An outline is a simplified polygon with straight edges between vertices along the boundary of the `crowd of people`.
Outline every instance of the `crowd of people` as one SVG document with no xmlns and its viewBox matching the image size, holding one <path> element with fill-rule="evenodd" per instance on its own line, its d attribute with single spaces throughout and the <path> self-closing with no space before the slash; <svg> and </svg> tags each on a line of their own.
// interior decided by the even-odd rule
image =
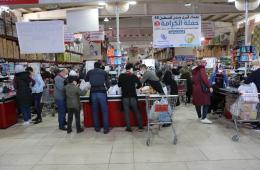
<svg viewBox="0 0 260 170">
<path fill-rule="evenodd" d="M 55 70 L 50 73 L 43 69 L 39 71 L 35 68 L 30 67 L 26 68 L 20 65 L 16 66 L 15 71 L 14 86 L 17 93 L 17 104 L 19 109 L 23 116 L 24 121 L 24 125 L 30 124 L 31 116 L 31 106 L 33 105 L 37 116 L 32 120 L 35 124 L 42 123 L 42 118 L 41 109 L 42 111 L 41 99 L 45 86 L 46 80 L 54 80 L 54 96 L 58 114 L 58 125 L 60 130 L 64 130 L 68 133 L 72 133 L 72 128 L 73 114 L 75 118 L 77 133 L 83 132 L 80 122 L 80 113 L 81 109 L 80 96 L 85 95 L 90 89 L 90 99 L 91 103 L 94 126 L 96 132 L 101 132 L 101 122 L 99 122 L 99 109 L 102 113 L 103 123 L 103 133 L 106 134 L 110 132 L 109 117 L 109 112 L 107 102 L 107 91 L 111 85 L 108 73 L 105 71 L 100 62 L 96 62 L 93 69 L 85 73 L 77 72 L 72 69 L 70 71 L 65 68 L 59 71 Z M 205 67 L 206 63 L 200 59 L 194 63 L 188 60 L 185 65 L 181 67 L 175 66 L 165 65 L 156 72 L 149 70 L 145 64 L 135 64 L 129 63 L 125 65 L 125 70 L 118 78 L 118 85 L 122 91 L 122 103 L 126 125 L 126 131 L 132 132 L 130 121 L 130 109 L 134 112 L 137 119 L 139 132 L 143 130 L 142 117 L 138 105 L 137 94 L 136 89 L 140 88 L 145 84 L 150 86 L 159 94 L 164 95 L 163 85 L 167 88 L 167 93 L 173 95 L 178 95 L 178 88 L 175 76 L 186 80 L 186 102 L 189 103 L 192 101 L 199 119 L 202 123 L 209 124 L 213 123 L 206 116 L 211 110 L 215 111 L 218 103 L 224 100 L 222 96 L 215 92 L 220 88 L 226 87 L 228 84 L 227 77 L 224 68 L 216 67 L 210 77 L 208 78 Z M 260 88 L 259 70 L 260 65 L 259 61 L 254 64 L 256 68 L 254 72 L 244 81 L 248 83 L 254 82 L 259 90 Z M 80 79 L 84 79 L 85 81 L 90 83 L 90 88 L 79 89 Z"/>
</svg>

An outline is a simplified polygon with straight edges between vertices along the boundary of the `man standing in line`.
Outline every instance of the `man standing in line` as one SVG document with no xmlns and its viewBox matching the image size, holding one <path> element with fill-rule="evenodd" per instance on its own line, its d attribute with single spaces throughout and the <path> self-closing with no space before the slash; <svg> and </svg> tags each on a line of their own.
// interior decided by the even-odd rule
<svg viewBox="0 0 260 170">
<path fill-rule="evenodd" d="M 148 70 L 147 66 L 144 64 L 142 64 L 140 68 L 141 70 L 141 74 L 142 72 L 143 78 L 141 80 L 142 85 L 144 83 L 148 83 L 154 90 L 158 92 L 158 93 L 163 95 L 164 93 L 160 80 L 153 72 Z"/>
<path fill-rule="evenodd" d="M 132 108 L 136 115 L 136 116 L 138 123 L 139 130 L 142 130 L 143 128 L 142 123 L 142 119 L 140 111 L 139 111 L 137 99 L 136 89 L 140 88 L 142 84 L 141 83 L 137 76 L 133 74 L 133 64 L 129 63 L 126 66 L 126 73 L 121 74 L 119 77 L 119 79 L 118 86 L 122 88 L 122 99 L 124 112 L 125 116 L 126 126 L 126 131 L 131 132 L 132 132 L 131 126 L 130 123 L 130 114 L 129 116 L 130 107 Z"/>
<path fill-rule="evenodd" d="M 54 82 L 55 80 L 54 93 L 55 102 L 58 108 L 58 115 L 59 129 L 62 130 L 68 130 L 65 128 L 66 120 L 65 122 L 66 112 L 66 108 L 65 95 L 64 82 L 65 80 L 68 76 L 68 70 L 65 68 L 55 77 Z"/>
<path fill-rule="evenodd" d="M 107 101 L 107 88 L 108 90 L 110 85 L 109 82 L 108 75 L 105 71 L 101 69 L 101 65 L 99 62 L 95 62 L 94 65 L 94 69 L 88 71 L 85 82 L 90 82 L 91 87 L 90 92 L 90 98 L 92 106 L 92 110 L 93 118 L 95 129 L 96 132 L 100 132 L 100 125 L 98 113 L 99 113 L 99 107 L 100 105 L 103 116 L 104 134 L 110 133 L 109 132 L 109 119 Z"/>
</svg>

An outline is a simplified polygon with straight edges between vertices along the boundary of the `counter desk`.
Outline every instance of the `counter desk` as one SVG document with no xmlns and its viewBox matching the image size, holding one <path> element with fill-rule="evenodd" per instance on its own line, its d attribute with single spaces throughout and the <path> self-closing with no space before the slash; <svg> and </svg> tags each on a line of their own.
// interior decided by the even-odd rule
<svg viewBox="0 0 260 170">
<path fill-rule="evenodd" d="M 220 88 L 218 93 L 219 93 L 225 96 L 225 101 L 224 116 L 228 119 L 232 119 L 232 115 L 230 111 L 230 108 L 231 106 L 236 100 L 239 96 L 238 88 L 229 87 L 227 88 Z"/>
<path fill-rule="evenodd" d="M 0 96 L 0 129 L 5 129 L 17 123 L 18 116 L 17 111 L 16 103 L 15 94 L 3 94 L 1 95 Z"/>
<path fill-rule="evenodd" d="M 107 104 L 108 104 L 109 116 L 109 121 L 110 127 L 124 127 L 126 126 L 124 116 L 122 105 L 122 97 L 119 95 L 108 95 Z M 81 99 L 81 103 L 83 104 L 84 120 L 84 126 L 87 127 L 93 127 L 92 110 L 91 108 L 90 97 L 86 96 L 82 96 Z M 138 98 L 138 102 L 140 111 L 142 115 L 142 120 L 144 127 L 147 123 L 146 105 L 145 100 L 145 95 L 139 95 Z M 130 112 L 130 120 L 131 126 L 137 126 L 137 123 L 135 115 L 133 112 Z M 103 121 L 101 112 L 100 111 L 99 115 L 101 126 Z"/>
</svg>

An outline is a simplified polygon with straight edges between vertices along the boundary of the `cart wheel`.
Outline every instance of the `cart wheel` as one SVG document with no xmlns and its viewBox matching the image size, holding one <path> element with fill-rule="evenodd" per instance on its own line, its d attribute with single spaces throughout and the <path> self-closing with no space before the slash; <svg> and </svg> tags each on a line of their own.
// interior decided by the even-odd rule
<svg viewBox="0 0 260 170">
<path fill-rule="evenodd" d="M 177 143 L 177 137 L 175 137 L 173 141 L 173 144 L 176 145 Z"/>
<path fill-rule="evenodd" d="M 150 139 L 147 139 L 146 144 L 148 146 L 150 146 Z"/>
<path fill-rule="evenodd" d="M 234 135 L 232 138 L 232 139 L 234 142 L 238 142 L 239 140 L 239 136 L 238 135 Z"/>
</svg>

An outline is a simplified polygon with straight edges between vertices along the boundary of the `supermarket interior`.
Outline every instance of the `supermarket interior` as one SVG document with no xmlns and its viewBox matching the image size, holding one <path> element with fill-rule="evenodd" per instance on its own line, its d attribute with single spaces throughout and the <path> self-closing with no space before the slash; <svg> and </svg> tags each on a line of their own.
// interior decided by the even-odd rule
<svg viewBox="0 0 260 170">
<path fill-rule="evenodd" d="M 0 0 L 0 170 L 159 170 L 260 170 L 260 6 L 260 0 L 79 0 Z"/>
</svg>

